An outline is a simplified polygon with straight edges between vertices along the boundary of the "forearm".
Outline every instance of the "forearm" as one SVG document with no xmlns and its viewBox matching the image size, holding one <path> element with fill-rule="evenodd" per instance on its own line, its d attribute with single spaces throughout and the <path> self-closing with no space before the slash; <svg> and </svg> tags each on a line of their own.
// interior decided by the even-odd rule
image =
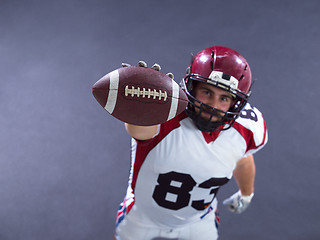
<svg viewBox="0 0 320 240">
<path fill-rule="evenodd" d="M 150 139 L 154 136 L 155 136 L 158 130 L 158 125 L 148 126 L 139 126 L 126 123 L 125 122 L 125 126 L 127 131 L 129 135 L 138 140 L 146 140 Z"/>
<path fill-rule="evenodd" d="M 252 155 L 249 156 L 240 160 L 237 165 L 236 168 L 233 173 L 234 177 L 242 195 L 247 196 L 251 195 L 254 191 L 254 187 L 255 175 L 256 171 L 255 166 L 254 159 Z"/>
</svg>

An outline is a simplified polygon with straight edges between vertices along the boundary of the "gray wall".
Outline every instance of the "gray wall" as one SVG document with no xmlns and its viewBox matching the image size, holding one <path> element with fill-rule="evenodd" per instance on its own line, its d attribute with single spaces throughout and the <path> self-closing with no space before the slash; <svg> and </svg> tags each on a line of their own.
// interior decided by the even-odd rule
<svg viewBox="0 0 320 240">
<path fill-rule="evenodd" d="M 231 214 L 221 205 L 221 240 L 240 239 L 320 239 L 319 148 L 319 111 L 318 94 L 320 90 L 319 78 L 320 32 L 320 0 L 227 0 L 223 1 L 213 0 L 139 0 L 135 1 L 123 0 L 54 0 L 0 0 L 0 236 L 0 240 L 56 240 L 60 239 L 77 240 L 96 240 L 111 239 L 116 211 L 125 193 L 129 171 L 129 138 L 121 122 L 111 117 L 100 107 L 91 94 L 91 86 L 103 75 L 120 66 L 121 62 L 135 63 L 142 59 L 151 64 L 158 62 L 165 72 L 172 71 L 179 82 L 190 59 L 190 54 L 212 45 L 225 45 L 240 51 L 250 63 L 256 82 L 251 102 L 263 112 L 268 125 L 270 136 L 268 146 L 256 155 L 257 172 L 255 197 L 249 209 L 242 215 Z M 221 200 L 236 191 L 236 184 L 232 181 L 219 192 Z"/>
</svg>

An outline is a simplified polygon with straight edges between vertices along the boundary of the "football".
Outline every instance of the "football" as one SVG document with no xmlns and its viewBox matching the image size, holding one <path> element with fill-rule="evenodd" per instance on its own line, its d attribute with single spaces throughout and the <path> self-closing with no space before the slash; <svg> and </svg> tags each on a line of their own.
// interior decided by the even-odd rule
<svg viewBox="0 0 320 240">
<path fill-rule="evenodd" d="M 116 118 L 124 122 L 135 125 L 144 126 L 149 126 L 163 123 L 171 119 L 185 110 L 188 103 L 188 99 L 186 94 L 173 79 L 161 72 L 147 67 L 139 67 L 131 66 L 117 69 L 105 75 L 93 85 L 92 92 L 95 98 L 106 111 Z"/>
</svg>

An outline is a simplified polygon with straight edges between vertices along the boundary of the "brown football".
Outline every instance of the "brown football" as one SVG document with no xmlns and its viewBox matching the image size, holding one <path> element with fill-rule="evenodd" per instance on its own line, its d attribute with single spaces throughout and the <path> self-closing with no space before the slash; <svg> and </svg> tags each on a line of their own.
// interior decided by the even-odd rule
<svg viewBox="0 0 320 240">
<path fill-rule="evenodd" d="M 165 74 L 152 68 L 131 66 L 117 69 L 105 75 L 93 85 L 92 90 L 93 95 L 103 108 L 116 118 L 124 122 L 131 124 L 143 126 L 147 126 L 159 124 L 167 121 L 184 111 L 188 103 L 188 99 L 185 93 L 176 82 Z"/>
</svg>

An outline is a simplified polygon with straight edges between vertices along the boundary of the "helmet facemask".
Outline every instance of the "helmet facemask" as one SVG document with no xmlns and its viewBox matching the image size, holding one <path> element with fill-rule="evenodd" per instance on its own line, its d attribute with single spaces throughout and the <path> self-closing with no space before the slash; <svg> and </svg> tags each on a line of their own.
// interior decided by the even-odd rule
<svg viewBox="0 0 320 240">
<path fill-rule="evenodd" d="M 238 117 L 242 109 L 247 102 L 248 94 L 243 93 L 237 89 L 233 88 L 229 85 L 226 84 L 221 81 L 217 81 L 213 79 L 206 78 L 202 76 L 195 74 L 188 74 L 182 82 L 183 87 L 184 87 L 189 100 L 189 103 L 187 107 L 186 112 L 190 118 L 191 118 L 198 129 L 204 132 L 211 132 L 216 130 L 221 131 L 231 128 L 233 124 Z M 229 92 L 232 96 L 234 100 L 233 104 L 228 111 L 223 111 L 219 109 L 214 108 L 198 100 L 195 96 L 194 88 L 198 82 L 202 82 Z M 203 112 L 210 114 L 210 116 L 208 119 L 201 116 Z M 213 117 L 218 117 L 218 121 L 211 121 Z M 184 84 L 187 83 L 188 85 Z"/>
</svg>

